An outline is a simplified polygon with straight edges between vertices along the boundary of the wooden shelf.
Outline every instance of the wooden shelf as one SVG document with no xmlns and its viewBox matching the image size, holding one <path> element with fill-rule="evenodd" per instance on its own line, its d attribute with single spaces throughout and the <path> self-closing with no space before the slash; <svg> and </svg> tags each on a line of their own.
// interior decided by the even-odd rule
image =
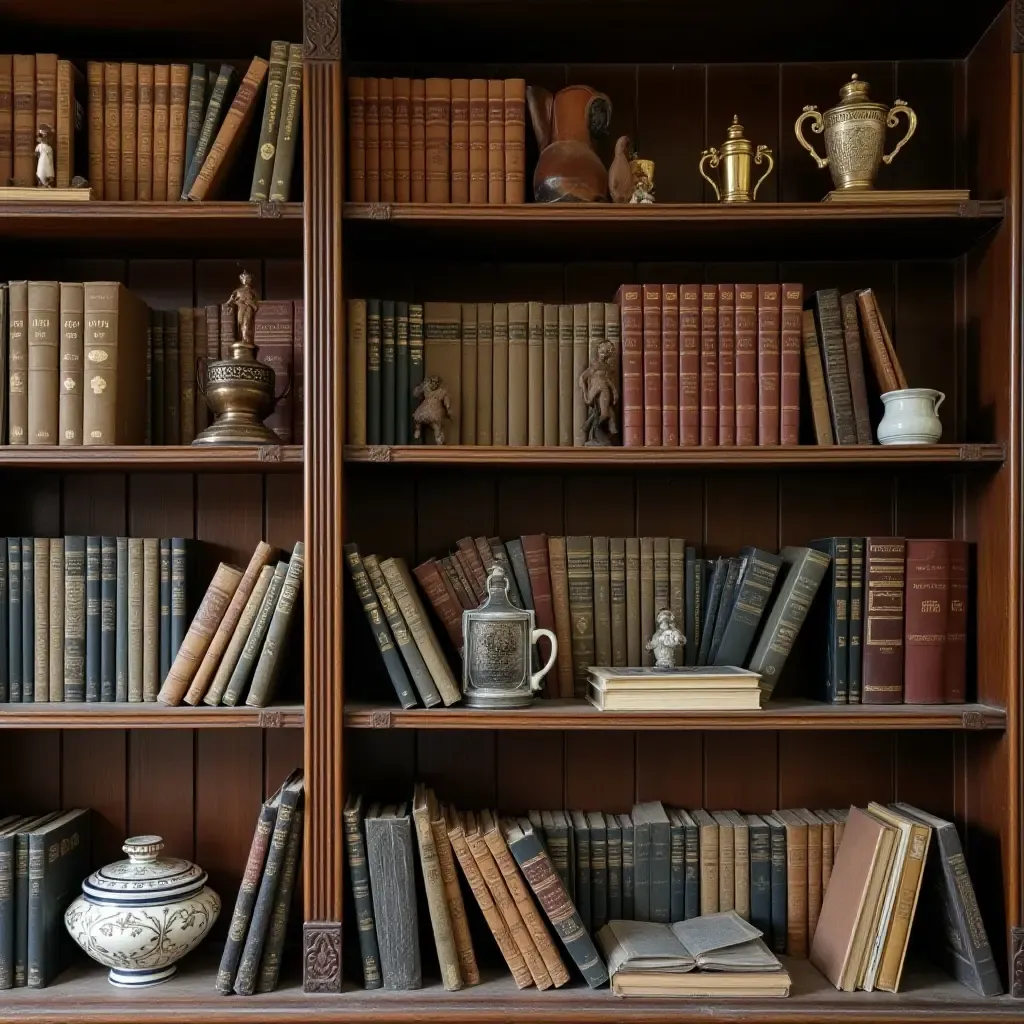
<svg viewBox="0 0 1024 1024">
<path fill-rule="evenodd" d="M 404 464 L 579 467 L 610 466 L 632 469 L 641 466 L 819 466 L 959 464 L 965 465 L 1002 464 L 1006 455 L 1002 444 L 939 444 L 916 446 L 859 445 L 855 446 L 733 447 L 635 448 L 533 447 L 429 445 L 390 446 L 345 446 L 344 461 L 351 463 L 400 463 Z"/>
<path fill-rule="evenodd" d="M 426 980 L 422 989 L 402 992 L 368 991 L 348 985 L 340 995 L 303 995 L 297 980 L 286 979 L 274 994 L 226 998 L 215 991 L 216 961 L 203 952 L 185 960 L 172 983 L 133 991 L 113 988 L 100 967 L 83 963 L 74 966 L 44 991 L 22 988 L 6 991 L 0 1005 L 0 1022 L 37 1022 L 41 1024 L 68 1021 L 138 1024 L 296 1022 L 314 1019 L 325 1024 L 384 1021 L 390 1024 L 447 1024 L 454 1020 L 498 1022 L 510 1020 L 546 1024 L 555 1019 L 618 1024 L 628 1015 L 659 1022 L 719 1021 L 744 1022 L 817 1022 L 825 1019 L 850 1024 L 958 1022 L 969 1020 L 978 1024 L 1020 1019 L 1020 1003 L 1006 996 L 985 999 L 929 967 L 907 968 L 898 993 L 839 993 L 805 960 L 786 960 L 794 986 L 790 998 L 764 1000 L 618 999 L 606 988 L 592 991 L 578 982 L 560 990 L 517 990 L 508 974 L 486 976 L 480 985 L 451 994 L 436 981 Z"/>
<path fill-rule="evenodd" d="M 114 729 L 277 728 L 303 728 L 305 716 L 303 705 L 283 705 L 266 708 L 241 707 L 169 707 L 159 703 L 26 703 L 22 704 L 0 704 L 0 730 L 7 728 L 56 729 Z"/>
<path fill-rule="evenodd" d="M 689 712 L 601 712 L 585 701 L 539 699 L 528 709 L 497 711 L 460 707 L 404 710 L 395 706 L 347 703 L 344 722 L 348 728 L 369 729 L 574 730 L 844 730 L 1005 730 L 1007 717 L 1004 709 L 980 704 L 946 705 L 832 705 L 801 699 L 780 699 L 757 711 Z"/>
<path fill-rule="evenodd" d="M 92 447 L 22 446 L 0 446 L 0 469 L 50 469 L 63 472 L 82 470 L 227 472 L 231 471 L 248 472 L 301 471 L 303 464 L 303 449 L 301 445 L 234 447 L 149 446 L 96 446 Z"/>
<path fill-rule="evenodd" d="M 535 259 L 539 246 L 547 256 L 578 251 L 592 259 L 595 244 L 616 256 L 616 246 L 643 246 L 644 258 L 680 258 L 681 247 L 699 247 L 701 259 L 732 258 L 740 251 L 770 248 L 772 258 L 952 257 L 962 254 L 1002 221 L 1005 208 L 1003 201 L 892 203 L 873 206 L 816 203 L 684 204 L 623 205 L 607 203 L 581 204 L 464 205 L 460 204 L 345 204 L 343 215 L 354 238 L 370 253 L 376 242 L 390 253 L 400 244 L 403 254 L 429 252 L 436 259 L 439 248 L 456 248 L 471 244 L 500 244 L 503 260 L 519 245 L 523 254 Z"/>
</svg>

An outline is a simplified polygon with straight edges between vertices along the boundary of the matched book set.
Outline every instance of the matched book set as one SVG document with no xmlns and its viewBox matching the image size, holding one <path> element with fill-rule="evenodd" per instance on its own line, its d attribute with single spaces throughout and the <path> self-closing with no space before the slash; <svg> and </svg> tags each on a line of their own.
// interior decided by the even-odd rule
<svg viewBox="0 0 1024 1024">
<path fill-rule="evenodd" d="M 277 986 L 297 877 L 301 868 L 304 807 L 304 775 L 297 769 L 262 806 L 232 916 L 216 979 L 216 990 L 223 994 L 249 995 L 273 991 Z"/>
<path fill-rule="evenodd" d="M 288 560 L 277 560 L 278 550 L 265 542 L 258 544 L 246 569 L 220 563 L 169 669 L 156 699 L 167 705 L 196 704 L 235 706 L 242 702 L 251 707 L 265 707 L 273 700 L 287 652 L 293 618 L 301 618 L 300 592 L 304 565 L 304 544 L 297 541 Z"/>
<path fill-rule="evenodd" d="M 522 204 L 525 200 L 526 83 L 523 79 L 496 80 L 432 78 L 428 79 L 351 77 L 347 81 L 349 199 L 354 202 L 396 202 Z"/>
<path fill-rule="evenodd" d="M 184 640 L 193 571 L 189 548 L 194 542 L 183 539 L 66 536 L 62 538 L 7 537 L 0 544 L 0 701 L 13 703 L 153 701 Z"/>
</svg>

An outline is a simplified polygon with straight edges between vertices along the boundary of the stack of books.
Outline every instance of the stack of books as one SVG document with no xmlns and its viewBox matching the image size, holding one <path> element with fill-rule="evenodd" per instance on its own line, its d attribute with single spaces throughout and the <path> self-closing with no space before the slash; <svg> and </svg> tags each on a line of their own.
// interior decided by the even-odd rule
<svg viewBox="0 0 1024 1024">
<path fill-rule="evenodd" d="M 646 668 L 612 668 L 593 666 L 589 669 L 587 700 L 600 711 L 690 711 L 758 710 L 760 706 L 759 674 L 738 668 L 682 668 L 661 670 Z"/>
<path fill-rule="evenodd" d="M 217 991 L 226 994 L 250 995 L 274 990 L 277 986 L 295 883 L 302 859 L 304 779 L 302 771 L 296 770 L 262 807 L 232 916 L 216 980 Z"/>
<path fill-rule="evenodd" d="M 288 561 L 276 561 L 277 549 L 261 541 L 245 570 L 220 562 L 156 699 L 167 705 L 197 704 L 234 706 L 243 700 L 248 706 L 266 707 L 273 699 L 285 658 L 292 620 L 300 606 L 299 598 L 304 566 L 304 544 L 297 542 Z"/>
</svg>

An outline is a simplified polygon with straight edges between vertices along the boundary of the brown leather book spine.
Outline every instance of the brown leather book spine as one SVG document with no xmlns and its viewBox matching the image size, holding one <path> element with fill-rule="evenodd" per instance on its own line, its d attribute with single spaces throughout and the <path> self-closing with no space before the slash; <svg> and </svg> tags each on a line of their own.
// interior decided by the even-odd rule
<svg viewBox="0 0 1024 1024">
<path fill-rule="evenodd" d="M 236 340 L 237 324 L 234 308 L 226 303 L 219 306 L 219 342 L 220 358 L 231 358 L 231 344 Z"/>
<path fill-rule="evenodd" d="M 488 147 L 487 124 L 488 114 L 487 81 L 483 79 L 470 79 L 469 84 L 468 116 L 469 124 L 469 160 L 468 165 L 469 179 L 468 202 L 476 204 L 484 204 L 488 202 Z"/>
<path fill-rule="evenodd" d="M 627 666 L 638 667 L 642 664 L 641 609 L 641 579 L 640 538 L 628 537 L 625 541 L 625 591 Z"/>
<path fill-rule="evenodd" d="M 594 665 L 607 666 L 612 664 L 612 636 L 610 590 L 610 562 L 609 537 L 592 537 L 594 649 Z"/>
<path fill-rule="evenodd" d="M 905 628 L 904 645 L 904 702 L 908 704 L 940 704 L 945 702 L 944 684 L 947 632 L 950 609 L 950 558 L 949 541 L 907 539 L 906 544 Z"/>
<path fill-rule="evenodd" d="M 207 339 L 207 358 L 214 361 L 221 358 L 221 307 L 215 303 L 204 307 L 204 313 L 206 321 Z"/>
<path fill-rule="evenodd" d="M 799 445 L 801 359 L 803 298 L 803 285 L 798 283 L 782 283 L 781 288 L 780 382 L 779 389 L 780 421 L 780 444 L 784 446 Z M 861 378 L 863 384 L 863 371 Z"/>
<path fill-rule="evenodd" d="M 513 446 L 526 446 L 529 440 L 529 408 L 528 307 L 528 303 L 508 303 L 508 445 Z"/>
<path fill-rule="evenodd" d="M 436 561 L 430 560 L 414 568 L 413 573 L 456 649 L 461 653 L 464 645 L 462 625 L 462 608 L 454 602 L 444 581 L 443 570 Z"/>
<path fill-rule="evenodd" d="M 288 386 L 293 384 L 293 309 L 291 300 L 276 300 L 261 303 L 255 317 L 254 332 L 259 359 L 273 369 L 275 374 L 275 395 L 286 395 L 277 402 L 273 411 L 264 423 L 277 434 L 282 444 L 292 444 L 292 397 Z"/>
<path fill-rule="evenodd" d="M 28 282 L 28 444 L 33 445 L 54 445 L 58 443 L 58 391 L 60 327 L 58 282 Z"/>
<path fill-rule="evenodd" d="M 101 200 L 105 199 L 104 184 L 105 152 L 104 147 L 104 64 L 98 61 L 88 61 L 87 66 L 87 105 L 88 127 L 88 176 L 94 199 Z"/>
<path fill-rule="evenodd" d="M 12 445 L 24 445 L 28 443 L 29 425 L 28 392 L 28 342 L 29 336 L 28 283 L 24 281 L 10 281 L 8 288 L 8 301 L 9 305 L 8 324 L 8 443 Z"/>
<path fill-rule="evenodd" d="M 493 328 L 494 308 L 492 303 L 478 303 L 476 312 L 477 324 L 477 405 L 476 423 L 477 444 L 490 446 L 493 442 L 493 360 L 494 356 L 493 337 Z"/>
<path fill-rule="evenodd" d="M 860 326 L 856 292 L 850 292 L 840 296 L 846 359 L 855 424 L 857 444 L 871 444 L 873 440 L 866 385 Z"/>
<path fill-rule="evenodd" d="M 824 372 L 836 441 L 840 445 L 857 444 L 857 437 L 845 348 L 838 289 L 822 289 L 814 293 L 814 311 L 820 340 Z"/>
<path fill-rule="evenodd" d="M 862 646 L 862 704 L 897 704 L 903 702 L 904 616 L 904 593 L 906 554 L 906 540 L 895 537 L 865 537 L 865 577 L 864 642 Z"/>
<path fill-rule="evenodd" d="M 616 294 L 616 302 L 621 309 L 622 385 L 622 425 L 623 445 L 627 447 L 644 447 L 644 408 L 645 402 L 644 379 L 644 313 L 641 286 L 634 284 L 622 284 Z"/>
<path fill-rule="evenodd" d="M 353 445 L 365 445 L 367 441 L 367 304 L 365 299 L 349 299 L 347 323 L 347 374 L 346 443 Z"/>
<path fill-rule="evenodd" d="M 156 64 L 154 70 L 153 159 L 152 170 L 152 198 L 157 201 L 165 200 L 167 195 L 168 169 L 170 78 L 170 65 Z"/>
<path fill-rule="evenodd" d="M 554 304 L 543 304 L 543 445 L 554 447 L 559 446 L 559 306 Z"/>
<path fill-rule="evenodd" d="M 168 126 L 168 171 L 165 197 L 167 201 L 176 201 L 180 199 L 186 169 L 184 165 L 187 128 L 187 119 L 190 79 L 190 67 L 185 64 L 171 64 L 170 71 Z M 241 94 L 245 83 L 238 89 Z M 212 155 L 212 149 L 207 159 Z"/>
<path fill-rule="evenodd" d="M 121 134 L 120 149 L 121 153 L 120 164 L 120 199 L 133 202 L 137 196 L 137 137 L 138 115 L 138 64 L 124 61 L 121 65 L 121 95 L 120 128 Z"/>
<path fill-rule="evenodd" d="M 395 190 L 395 201 L 408 204 L 411 196 L 411 185 L 410 178 L 411 156 L 410 146 L 411 136 L 410 111 L 411 99 L 411 80 L 407 78 L 395 78 L 393 87 Z"/>
<path fill-rule="evenodd" d="M 486 571 L 473 537 L 462 537 L 457 542 L 457 553 L 460 557 L 470 577 L 470 582 L 478 600 L 482 602 L 487 594 Z"/>
<path fill-rule="evenodd" d="M 718 446 L 735 446 L 737 442 L 737 389 L 736 366 L 737 359 L 736 342 L 736 286 L 732 284 L 718 284 Z"/>
<path fill-rule="evenodd" d="M 364 81 L 364 91 L 365 95 L 364 108 L 365 134 L 364 157 L 365 171 L 365 201 L 373 203 L 381 200 L 381 166 L 379 78 L 367 77 Z"/>
<path fill-rule="evenodd" d="M 654 634 L 656 610 L 655 605 L 655 571 L 654 538 L 642 537 L 639 542 L 640 562 L 640 617 L 641 639 L 641 666 L 653 666 L 653 652 L 647 650 L 645 640 Z"/>
<path fill-rule="evenodd" d="M 36 123 L 35 77 L 35 55 L 13 55 L 12 64 L 13 98 L 13 141 L 12 152 L 13 178 L 15 186 L 30 187 L 35 185 L 35 159 L 34 155 Z"/>
<path fill-rule="evenodd" d="M 662 284 L 661 333 L 662 445 L 676 447 L 680 442 L 680 407 L 679 392 L 680 382 L 679 285 Z"/>
<path fill-rule="evenodd" d="M 802 312 L 802 348 L 804 365 L 806 370 L 816 442 L 819 446 L 824 445 L 834 445 L 834 441 L 827 394 L 814 314 L 810 309 Z"/>
<path fill-rule="evenodd" d="M 693 284 L 683 284 L 679 286 L 680 303 L 679 328 L 679 400 L 680 443 L 683 447 L 700 445 L 700 305 L 701 293 L 700 286 Z"/>
<path fill-rule="evenodd" d="M 450 183 L 450 130 L 451 80 L 446 78 L 427 78 L 426 83 L 425 109 L 426 191 L 426 203 L 447 203 L 451 202 Z"/>
<path fill-rule="evenodd" d="M 757 307 L 757 286 L 752 284 L 736 284 L 734 321 L 735 337 L 735 393 L 736 445 L 741 446 L 755 446 L 757 442 L 758 406 Z"/>
<path fill-rule="evenodd" d="M 108 62 L 104 64 L 104 195 L 107 200 L 117 200 L 121 198 L 120 190 L 121 176 L 121 131 L 120 127 L 121 107 L 121 99 L 120 64 Z"/>
<path fill-rule="evenodd" d="M 431 793 L 430 800 L 430 826 L 433 836 L 454 942 L 458 957 L 460 976 L 465 985 L 479 984 L 480 975 L 473 945 L 461 889 L 456 871 L 452 845 L 448 835 L 446 822 Z"/>
<path fill-rule="evenodd" d="M 9 54 L 0 54 L 0 181 L 4 182 L 13 177 L 13 124 L 14 102 L 13 79 L 13 57 Z"/>
<path fill-rule="evenodd" d="M 365 110 L 365 83 L 362 77 L 351 76 L 347 79 L 346 86 L 348 133 L 348 169 L 349 199 L 353 202 L 366 202 L 366 133 Z"/>
<path fill-rule="evenodd" d="M 154 126 L 154 65 L 138 65 L 138 95 L 136 158 L 137 179 L 136 184 L 136 197 L 141 201 L 153 200 Z"/>
<path fill-rule="evenodd" d="M 378 105 L 380 161 L 380 201 L 385 202 L 394 202 L 396 197 L 395 190 L 394 114 L 394 80 L 389 78 L 380 78 L 378 86 Z"/>
<path fill-rule="evenodd" d="M 524 79 L 513 78 L 504 80 L 504 150 L 505 172 L 505 204 L 521 204 L 525 202 L 526 138 L 525 108 L 526 104 L 526 84 Z"/>
<path fill-rule="evenodd" d="M 457 577 L 469 599 L 469 608 L 477 608 L 482 603 L 485 594 L 477 581 L 470 562 L 463 551 L 455 551 L 450 558 Z"/>
<path fill-rule="evenodd" d="M 488 80 L 488 203 L 493 204 L 504 204 L 506 195 L 505 178 L 505 153 L 504 130 L 505 112 L 503 80 Z"/>
<path fill-rule="evenodd" d="M 548 538 L 548 555 L 555 630 L 558 646 L 555 669 L 557 676 L 557 696 L 563 698 L 573 698 L 572 622 L 570 613 L 567 568 L 566 538 L 561 536 Z"/>
<path fill-rule="evenodd" d="M 220 563 L 189 628 L 181 647 L 159 692 L 158 700 L 164 704 L 177 705 L 182 702 L 243 577 L 242 570 L 224 563 Z"/>
<path fill-rule="evenodd" d="M 507 303 L 495 303 L 493 309 L 492 391 L 492 443 L 497 446 L 507 446 L 509 442 L 509 307 Z"/>
<path fill-rule="evenodd" d="M 461 309 L 461 402 L 460 444 L 477 445 L 477 377 L 478 349 L 477 308 L 476 303 L 463 303 Z"/>
<path fill-rule="evenodd" d="M 451 203 L 469 203 L 469 169 L 470 159 L 469 136 L 470 126 L 469 103 L 469 79 L 451 79 L 451 128 L 450 132 L 451 148 Z"/>
<path fill-rule="evenodd" d="M 207 358 L 208 348 L 207 325 L 204 309 L 192 309 L 195 359 L 193 363 L 193 375 L 197 372 L 198 361 L 200 357 Z M 198 434 L 210 424 L 209 411 L 205 398 L 196 384 L 194 402 L 194 436 Z"/>
<path fill-rule="evenodd" d="M 780 289 L 777 284 L 758 285 L 758 446 L 777 446 L 780 441 L 780 406 L 779 397 L 780 375 L 780 322 L 781 318 Z"/>
<path fill-rule="evenodd" d="M 799 814 L 807 823 L 807 930 L 808 950 L 813 941 L 821 911 L 823 890 L 823 863 L 824 857 L 822 824 L 815 814 L 805 809 L 800 809 Z"/>
<path fill-rule="evenodd" d="M 628 665 L 627 654 L 626 562 L 625 542 L 624 538 L 609 538 L 609 592 L 611 639 L 611 666 L 623 667 Z"/>
<path fill-rule="evenodd" d="M 589 320 L 588 303 L 577 303 L 572 306 L 572 366 L 570 371 L 573 407 L 573 446 L 584 446 L 586 439 L 584 428 L 587 416 L 587 405 L 581 389 L 578 384 L 580 377 L 589 365 Z M 642 419 L 641 420 L 641 438 L 642 436 Z M 642 407 L 639 412 L 642 418 Z"/>
<path fill-rule="evenodd" d="M 808 826 L 794 811 L 776 811 L 774 815 L 783 821 L 786 831 L 787 917 L 786 953 L 791 957 L 805 959 L 809 953 L 808 932 Z"/>
<path fill-rule="evenodd" d="M 948 540 L 947 544 L 949 553 L 949 613 L 946 626 L 946 653 L 943 678 L 944 703 L 964 703 L 966 698 L 968 608 L 969 596 L 968 582 L 969 576 L 969 543 L 958 540 Z"/>
<path fill-rule="evenodd" d="M 61 282 L 60 287 L 60 357 L 58 412 L 58 430 L 59 444 L 69 446 L 83 444 L 83 374 L 84 286 L 80 283 Z"/>
<path fill-rule="evenodd" d="M 258 96 L 269 67 L 268 62 L 262 58 L 254 57 L 239 87 L 198 176 L 189 193 L 189 199 L 195 201 L 215 198 L 230 168 L 232 160 L 244 138 L 246 129 L 256 109 Z M 187 105 L 187 66 L 181 65 L 185 70 L 185 96 Z"/>
<path fill-rule="evenodd" d="M 643 284 L 642 289 L 644 396 L 644 446 L 655 447 L 662 445 L 662 362 L 661 343 L 662 339 L 661 312 L 662 297 L 660 285 Z"/>
<path fill-rule="evenodd" d="M 54 141 L 56 141 L 57 117 L 57 81 L 58 59 L 57 54 L 47 53 L 36 53 L 35 58 L 35 131 L 47 124 L 51 130 Z M 35 145 L 33 141 L 33 152 Z"/>
<path fill-rule="evenodd" d="M 77 85 L 81 79 L 81 74 L 69 60 L 58 60 L 57 65 L 56 153 L 56 166 L 55 183 L 57 188 L 68 188 L 76 169 L 75 145 L 79 116 L 82 112 L 78 99 Z M 3 71 L 0 65 L 0 105 L 2 105 L 2 88 Z M 10 172 L 0 180 L 6 182 Z M 3 139 L 3 130 L 0 126 L 0 139 Z"/>
<path fill-rule="evenodd" d="M 527 357 L 528 430 L 527 443 L 531 446 L 542 446 L 544 442 L 544 391 L 543 304 L 538 302 L 528 302 Z"/>
<path fill-rule="evenodd" d="M 557 371 L 558 379 L 558 446 L 574 446 L 574 402 L 576 394 L 579 390 L 573 371 L 573 306 L 566 304 L 557 306 L 558 327 Z"/>
<path fill-rule="evenodd" d="M 426 119 L 425 110 L 425 79 L 412 79 L 411 84 L 410 123 L 410 201 L 422 203 L 426 201 L 426 165 L 425 132 Z"/>
<path fill-rule="evenodd" d="M 882 393 L 900 389 L 900 383 L 890 359 L 883 335 L 881 322 L 873 292 L 868 289 L 857 293 L 857 302 L 868 354 L 879 388 Z"/>
<path fill-rule="evenodd" d="M 718 446 L 718 364 L 717 347 L 718 335 L 717 312 L 717 285 L 705 285 L 701 287 L 700 380 L 700 446 Z"/>
<path fill-rule="evenodd" d="M 179 309 L 179 356 L 180 396 L 179 400 L 180 420 L 179 444 L 190 445 L 195 435 L 196 373 L 196 356 L 193 313 L 191 307 Z"/>
<path fill-rule="evenodd" d="M 537 625 L 554 633 L 556 628 L 549 566 L 548 541 L 546 534 L 524 535 L 521 539 L 532 591 L 534 611 Z M 547 641 L 543 641 L 543 646 L 539 645 L 542 663 L 546 661 L 550 654 Z M 549 696 L 555 696 L 550 690 L 545 692 Z"/>
</svg>

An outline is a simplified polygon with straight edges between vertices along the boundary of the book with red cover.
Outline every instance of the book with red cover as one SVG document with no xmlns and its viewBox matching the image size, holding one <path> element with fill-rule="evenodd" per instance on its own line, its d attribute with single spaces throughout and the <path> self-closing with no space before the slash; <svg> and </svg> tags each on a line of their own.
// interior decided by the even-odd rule
<svg viewBox="0 0 1024 1024">
<path fill-rule="evenodd" d="M 701 288 L 700 335 L 700 445 L 705 446 L 718 446 L 718 417 L 717 300 L 717 286 L 704 284 Z"/>
<path fill-rule="evenodd" d="M 758 443 L 761 447 L 778 445 L 780 441 L 780 405 L 779 401 L 780 375 L 780 288 L 778 284 L 758 285 Z"/>
<path fill-rule="evenodd" d="M 680 445 L 700 445 L 700 286 L 695 284 L 681 284 L 679 288 L 680 305 L 679 320 L 679 401 Z"/>
<path fill-rule="evenodd" d="M 679 285 L 664 283 L 661 287 L 662 300 L 661 315 L 661 339 L 662 445 L 675 447 L 679 445 L 680 391 L 680 363 L 679 359 L 680 333 Z"/>
<path fill-rule="evenodd" d="M 865 537 L 864 633 L 862 649 L 862 704 L 897 704 L 903 702 L 904 628 L 904 596 L 906 541 L 901 537 Z"/>
<path fill-rule="evenodd" d="M 740 446 L 755 446 L 757 442 L 758 395 L 757 356 L 757 286 L 753 284 L 735 284 L 735 366 L 736 444 Z"/>
<path fill-rule="evenodd" d="M 964 703 L 966 699 L 967 647 L 969 555 L 969 543 L 961 540 L 946 540 L 949 556 L 949 613 L 946 625 L 946 638 L 943 680 L 943 698 L 946 703 Z"/>
<path fill-rule="evenodd" d="M 736 446 L 737 384 L 736 373 L 735 298 L 735 284 L 718 284 L 718 442 L 720 446 Z"/>
<path fill-rule="evenodd" d="M 950 554 L 947 540 L 908 539 L 906 545 L 905 625 L 904 646 L 904 702 L 910 704 L 940 704 L 944 702 L 944 670 L 950 601 Z"/>
<path fill-rule="evenodd" d="M 643 310 L 640 284 L 623 284 L 618 289 L 615 299 L 621 312 L 622 382 L 622 425 L 623 445 L 627 447 L 640 447 L 644 445 L 644 393 Z"/>
<path fill-rule="evenodd" d="M 798 283 L 782 283 L 779 407 L 780 408 L 780 444 L 786 446 L 799 444 L 803 295 L 803 285 Z"/>
<path fill-rule="evenodd" d="M 644 446 L 660 446 L 662 442 L 662 369 L 661 346 L 662 337 L 661 318 L 662 285 L 644 284 L 642 288 L 644 393 Z"/>
<path fill-rule="evenodd" d="M 537 626 L 555 633 L 555 624 L 553 598 L 549 566 L 548 539 L 546 533 L 537 535 L 522 535 L 521 540 L 529 577 Z M 550 656 L 548 642 L 542 638 L 538 645 L 542 665 Z M 551 686 L 544 689 L 545 696 L 556 696 L 557 687 Z"/>
</svg>

